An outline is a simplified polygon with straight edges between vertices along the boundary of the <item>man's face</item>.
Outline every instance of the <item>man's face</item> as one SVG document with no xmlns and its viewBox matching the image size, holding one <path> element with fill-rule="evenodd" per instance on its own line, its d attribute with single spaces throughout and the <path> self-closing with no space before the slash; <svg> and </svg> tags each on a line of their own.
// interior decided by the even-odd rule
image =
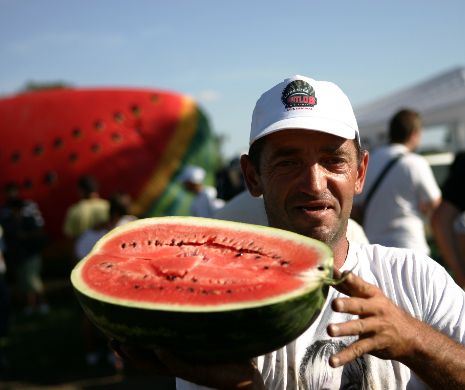
<svg viewBox="0 0 465 390">
<path fill-rule="evenodd" d="M 362 164 L 358 168 L 356 148 L 353 140 L 348 140 L 321 132 L 295 129 L 275 132 L 265 137 L 260 162 L 260 169 L 258 173 L 246 156 L 241 163 L 249 189 L 254 196 L 263 195 L 266 210 L 270 226 L 276 227 L 296 232 L 323 241 L 333 247 L 344 237 L 352 206 L 353 196 L 361 191 L 365 175 L 367 156 L 363 158 Z"/>
</svg>

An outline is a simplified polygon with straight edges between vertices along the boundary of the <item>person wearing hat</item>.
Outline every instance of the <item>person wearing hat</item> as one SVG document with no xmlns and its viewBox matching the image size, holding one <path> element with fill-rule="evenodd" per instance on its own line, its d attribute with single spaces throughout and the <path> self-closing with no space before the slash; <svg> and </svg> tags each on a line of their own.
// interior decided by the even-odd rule
<svg viewBox="0 0 465 390">
<path fill-rule="evenodd" d="M 382 389 L 465 388 L 465 292 L 456 284 L 443 267 L 424 254 L 412 250 L 349 242 L 345 236 L 354 196 L 362 191 L 368 164 L 368 153 L 361 148 L 357 123 L 349 99 L 333 82 L 319 81 L 303 76 L 294 76 L 274 86 L 258 99 L 252 118 L 249 153 L 241 158 L 241 165 L 249 191 L 254 196 L 262 196 L 269 224 L 274 227 L 293 231 L 322 241 L 331 247 L 334 254 L 335 276 L 347 275 L 345 280 L 329 289 L 327 300 L 318 318 L 303 334 L 283 348 L 250 361 L 208 365 L 183 361 L 167 351 L 151 351 L 153 359 L 125 345 L 116 348 L 128 360 L 153 372 L 176 376 L 178 389 L 197 389 L 201 385 L 213 388 L 266 389 Z"/>
<path fill-rule="evenodd" d="M 223 207 L 224 201 L 218 198 L 216 189 L 214 187 L 205 185 L 204 182 L 206 174 L 205 170 L 199 166 L 189 165 L 184 170 L 181 176 L 181 180 L 183 183 L 186 190 L 195 195 L 191 205 L 191 215 L 198 217 L 212 217 L 215 212 Z"/>
</svg>

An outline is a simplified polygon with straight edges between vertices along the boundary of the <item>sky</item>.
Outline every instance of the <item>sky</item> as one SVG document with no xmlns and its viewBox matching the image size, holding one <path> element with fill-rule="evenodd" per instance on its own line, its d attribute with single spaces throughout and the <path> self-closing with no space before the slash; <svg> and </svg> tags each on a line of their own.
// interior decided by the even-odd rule
<svg viewBox="0 0 465 390">
<path fill-rule="evenodd" d="M 247 149 L 251 115 L 255 102 L 263 92 L 290 76 L 300 74 L 317 79 L 334 81 L 346 92 L 355 108 L 405 87 L 465 64 L 465 0 L 398 0 L 384 1 L 362 0 L 297 0 L 293 1 L 257 0 L 222 1 L 218 0 L 79 0 L 0 0 L 0 95 L 15 94 L 29 82 L 65 82 L 77 87 L 127 87 L 160 89 L 193 96 L 208 117 L 213 132 L 224 137 L 222 151 L 225 157 L 231 157 Z"/>
</svg>

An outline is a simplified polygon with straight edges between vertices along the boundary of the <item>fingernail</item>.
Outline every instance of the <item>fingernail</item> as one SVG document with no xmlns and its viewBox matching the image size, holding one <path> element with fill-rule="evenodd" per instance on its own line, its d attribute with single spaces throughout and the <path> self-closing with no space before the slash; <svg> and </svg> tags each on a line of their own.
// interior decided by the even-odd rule
<svg viewBox="0 0 465 390">
<path fill-rule="evenodd" d="M 340 362 L 339 358 L 335 357 L 331 357 L 330 360 L 331 360 L 330 362 L 331 366 L 335 368 L 339 366 Z"/>
<path fill-rule="evenodd" d="M 339 330 L 339 329 L 338 325 L 332 324 L 330 325 L 329 325 L 331 334 L 336 335 Z"/>
</svg>

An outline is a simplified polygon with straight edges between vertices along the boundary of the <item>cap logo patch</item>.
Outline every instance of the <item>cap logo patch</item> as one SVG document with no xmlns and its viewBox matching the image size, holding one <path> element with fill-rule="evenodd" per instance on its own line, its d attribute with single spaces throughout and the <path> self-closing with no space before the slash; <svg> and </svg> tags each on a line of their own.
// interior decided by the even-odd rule
<svg viewBox="0 0 465 390">
<path fill-rule="evenodd" d="M 302 80 L 294 80 L 288 84 L 282 93 L 281 100 L 285 107 L 289 110 L 300 108 L 311 107 L 315 106 L 317 102 L 314 89 L 311 85 L 306 82 Z"/>
</svg>

